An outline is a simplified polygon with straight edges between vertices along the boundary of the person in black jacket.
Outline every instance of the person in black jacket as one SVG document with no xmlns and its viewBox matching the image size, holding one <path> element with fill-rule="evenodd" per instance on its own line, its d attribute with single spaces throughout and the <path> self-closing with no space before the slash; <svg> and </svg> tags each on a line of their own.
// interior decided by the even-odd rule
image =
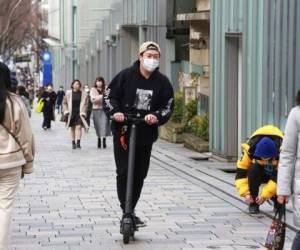
<svg viewBox="0 0 300 250">
<path fill-rule="evenodd" d="M 60 85 L 59 89 L 56 94 L 57 95 L 56 102 L 56 107 L 58 111 L 58 114 L 62 113 L 62 105 L 63 99 L 65 95 L 65 92 L 62 85 L 61 87 Z"/>
<path fill-rule="evenodd" d="M 44 117 L 43 123 L 42 126 L 44 130 L 51 129 L 51 123 L 52 119 L 54 122 L 55 118 L 55 114 L 54 111 L 56 98 L 56 94 L 53 90 L 53 88 L 52 84 L 51 84 L 47 86 L 47 90 L 44 92 L 43 93 L 41 97 L 44 101 L 43 113 Z"/>
<path fill-rule="evenodd" d="M 131 113 L 137 114 L 144 118 L 145 122 L 137 125 L 137 143 L 136 147 L 135 168 L 133 192 L 133 210 L 139 199 L 145 178 L 148 172 L 152 147 L 153 143 L 158 139 L 158 126 L 162 125 L 168 121 L 173 111 L 174 105 L 174 92 L 171 84 L 167 77 L 158 71 L 159 63 L 161 53 L 159 45 L 154 42 L 146 42 L 141 45 L 139 53 L 139 58 L 133 65 L 133 66 L 122 71 L 112 80 L 107 89 L 104 96 L 104 108 L 108 116 L 113 116 L 114 120 L 111 124 L 111 128 L 113 135 L 115 161 L 117 169 L 117 189 L 120 205 L 124 214 L 126 187 L 127 179 L 129 134 L 130 135 L 129 127 L 124 122 L 126 114 Z M 137 227 L 145 225 L 139 218 L 134 215 Z"/>
</svg>

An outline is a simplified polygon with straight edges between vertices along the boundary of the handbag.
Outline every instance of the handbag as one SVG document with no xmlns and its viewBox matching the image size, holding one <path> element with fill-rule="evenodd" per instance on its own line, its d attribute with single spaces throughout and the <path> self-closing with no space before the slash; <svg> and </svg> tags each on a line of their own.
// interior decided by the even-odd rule
<svg viewBox="0 0 300 250">
<path fill-rule="evenodd" d="M 68 114 L 61 114 L 60 121 L 66 123 L 68 122 Z"/>
<path fill-rule="evenodd" d="M 34 110 L 36 111 L 34 112 L 41 113 L 42 112 L 44 105 L 44 103 L 43 99 L 40 99 L 37 104 Z"/>
<path fill-rule="evenodd" d="M 276 210 L 275 214 L 265 242 L 265 247 L 270 250 L 282 250 L 284 245 L 285 240 L 286 226 L 286 208 L 284 203 L 283 205 L 279 205 L 277 209 Z"/>
</svg>

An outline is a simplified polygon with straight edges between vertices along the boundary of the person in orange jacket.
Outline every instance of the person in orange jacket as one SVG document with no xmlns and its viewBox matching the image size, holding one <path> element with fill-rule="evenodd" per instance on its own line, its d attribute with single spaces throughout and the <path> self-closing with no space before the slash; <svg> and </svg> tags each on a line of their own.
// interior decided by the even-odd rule
<svg viewBox="0 0 300 250">
<path fill-rule="evenodd" d="M 274 206 L 276 204 L 277 170 L 278 166 L 280 149 L 283 138 L 283 132 L 277 127 L 271 125 L 267 125 L 260 128 L 253 133 L 248 141 L 242 145 L 243 154 L 241 159 L 237 161 L 237 171 L 235 183 L 237 189 L 242 197 L 244 197 L 246 202 L 249 206 L 249 214 L 255 214 L 259 213 L 259 206 L 269 199 L 274 200 Z M 260 193 L 259 192 L 260 185 L 266 182 L 266 184 L 262 189 Z"/>
</svg>

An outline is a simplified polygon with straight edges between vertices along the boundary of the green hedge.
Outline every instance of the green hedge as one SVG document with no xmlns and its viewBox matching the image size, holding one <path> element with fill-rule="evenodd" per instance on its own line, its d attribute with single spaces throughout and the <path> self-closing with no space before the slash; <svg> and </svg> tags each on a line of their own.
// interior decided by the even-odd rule
<svg viewBox="0 0 300 250">
<path fill-rule="evenodd" d="M 180 123 L 181 121 L 182 123 L 183 115 L 183 111 L 184 107 L 183 96 L 182 92 L 178 92 L 180 91 L 176 92 L 175 91 L 174 102 L 174 110 L 171 119 L 171 121 Z"/>
<path fill-rule="evenodd" d="M 193 100 L 191 101 L 184 106 L 183 117 L 183 122 L 186 128 L 187 125 L 188 127 L 188 123 L 197 113 L 197 101 L 195 100 Z"/>
<path fill-rule="evenodd" d="M 171 121 L 178 123 L 182 123 L 185 127 L 185 131 L 193 132 L 194 133 L 198 136 L 204 140 L 208 141 L 209 139 L 209 120 L 208 115 L 205 115 L 201 116 L 197 115 L 197 101 L 195 100 L 191 101 L 187 104 L 184 106 L 183 93 L 178 91 L 179 92 L 175 92 L 174 103 L 174 110 L 171 119 Z"/>
<path fill-rule="evenodd" d="M 207 114 L 202 116 L 197 115 L 192 118 L 188 123 L 188 129 L 204 140 L 208 141 L 209 139 L 209 118 Z"/>
</svg>

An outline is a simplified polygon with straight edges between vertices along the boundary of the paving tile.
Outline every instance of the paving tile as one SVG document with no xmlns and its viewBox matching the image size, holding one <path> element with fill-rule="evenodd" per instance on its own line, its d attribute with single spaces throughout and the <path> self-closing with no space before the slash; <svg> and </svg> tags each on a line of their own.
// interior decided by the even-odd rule
<svg viewBox="0 0 300 250">
<path fill-rule="evenodd" d="M 11 249 L 20 250 L 80 250 L 99 250 L 121 250 L 125 249 L 150 250 L 233 249 L 261 249 L 270 224 L 270 219 L 263 216 L 259 217 L 251 217 L 243 211 L 200 185 L 189 181 L 184 175 L 173 173 L 163 168 L 152 158 L 150 169 L 140 201 L 136 209 L 136 213 L 147 221 L 148 226 L 136 232 L 136 240 L 127 246 L 122 244 L 122 236 L 119 232 L 119 222 L 121 215 L 116 191 L 114 159 L 112 149 L 112 138 L 107 138 L 108 146 L 106 150 L 96 148 L 96 135 L 91 127 L 89 134 L 83 134 L 81 150 L 72 150 L 68 132 L 62 123 L 55 123 L 52 130 L 46 132 L 41 130 L 41 116 L 33 114 L 32 123 L 36 138 L 37 152 L 35 163 L 35 173 L 27 176 L 21 182 L 15 204 L 12 227 L 12 244 Z M 153 148 L 155 155 L 165 160 L 168 153 L 172 156 L 167 160 L 177 167 L 185 167 L 192 171 L 195 166 L 209 169 L 206 163 L 198 162 L 196 166 L 186 155 L 191 152 L 172 144 L 160 140 Z M 287 229 L 287 236 L 286 249 L 291 246 L 294 233 Z"/>
</svg>

